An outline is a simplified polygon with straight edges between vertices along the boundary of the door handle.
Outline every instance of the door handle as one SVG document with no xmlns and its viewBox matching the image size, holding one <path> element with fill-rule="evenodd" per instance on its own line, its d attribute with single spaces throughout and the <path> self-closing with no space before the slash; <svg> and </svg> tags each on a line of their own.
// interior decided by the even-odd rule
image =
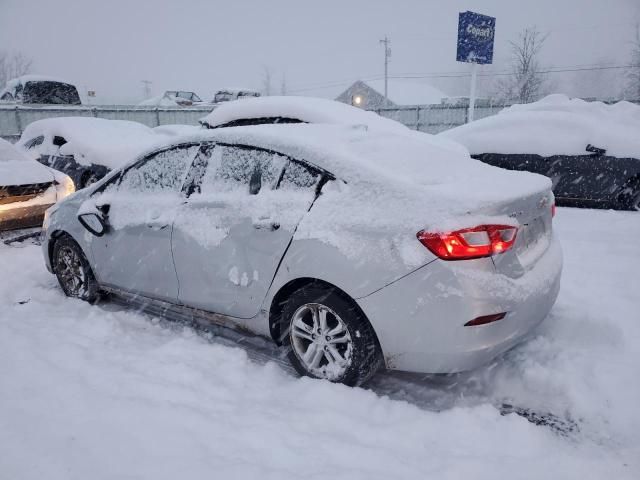
<svg viewBox="0 0 640 480">
<path fill-rule="evenodd" d="M 253 223 L 253 227 L 256 229 L 263 230 L 275 231 L 279 229 L 280 228 L 280 224 L 276 222 L 266 221 L 268 222 L 257 222 Z"/>
</svg>

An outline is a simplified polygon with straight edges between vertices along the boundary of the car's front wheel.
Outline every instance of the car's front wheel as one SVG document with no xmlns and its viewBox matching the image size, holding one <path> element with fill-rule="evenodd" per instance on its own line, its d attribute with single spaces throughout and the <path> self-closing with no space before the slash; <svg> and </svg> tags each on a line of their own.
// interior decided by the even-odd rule
<svg viewBox="0 0 640 480">
<path fill-rule="evenodd" d="M 72 297 L 78 298 L 89 302 L 93 302 L 97 300 L 99 291 L 98 284 L 86 258 L 80 247 L 69 235 L 64 235 L 57 239 L 54 245 L 52 255 L 52 267 L 60 285 L 66 295 Z"/>
<path fill-rule="evenodd" d="M 312 377 L 353 386 L 362 384 L 372 377 L 382 364 L 382 353 L 373 328 L 355 304 L 341 293 L 322 285 L 310 284 L 294 292 L 288 300 L 282 312 L 282 317 L 285 327 L 289 330 L 283 339 L 289 348 L 289 360 L 300 374 Z"/>
</svg>

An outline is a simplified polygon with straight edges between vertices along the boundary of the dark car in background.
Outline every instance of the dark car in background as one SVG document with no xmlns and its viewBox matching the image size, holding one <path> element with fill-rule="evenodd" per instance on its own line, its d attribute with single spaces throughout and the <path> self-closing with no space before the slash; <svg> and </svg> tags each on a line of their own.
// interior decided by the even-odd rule
<svg viewBox="0 0 640 480">
<path fill-rule="evenodd" d="M 9 81 L 5 87 L 0 93 L 0 103 L 33 104 L 72 105 L 81 105 L 81 100 L 77 89 L 74 85 L 47 77 L 31 75 L 27 75 Z"/>
<path fill-rule="evenodd" d="M 511 170 L 522 170 L 541 174 L 551 178 L 557 205 L 597 208 L 609 208 L 627 210 L 640 210 L 640 107 L 625 101 L 610 106 L 599 102 L 589 102 L 560 95 L 552 95 L 534 103 L 509 107 L 496 116 L 485 118 L 438 134 L 465 145 L 474 158 L 491 165 Z"/>
</svg>

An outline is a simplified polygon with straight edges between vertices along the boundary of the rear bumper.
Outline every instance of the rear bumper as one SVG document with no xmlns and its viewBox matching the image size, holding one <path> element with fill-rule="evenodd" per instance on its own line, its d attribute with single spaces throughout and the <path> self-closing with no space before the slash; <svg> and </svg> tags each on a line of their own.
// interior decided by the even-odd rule
<svg viewBox="0 0 640 480">
<path fill-rule="evenodd" d="M 562 264 L 562 255 L 559 243 L 553 238 L 548 249 L 526 273 L 517 279 L 498 274 L 489 258 L 457 263 L 440 261 L 433 262 L 379 291 L 357 301 L 373 325 L 382 347 L 387 367 L 391 369 L 428 373 L 449 373 L 470 370 L 486 363 L 523 340 L 531 331 L 545 319 L 559 293 Z M 508 312 L 504 319 L 485 325 L 465 327 L 465 323 L 477 317 L 502 312 Z"/>
</svg>

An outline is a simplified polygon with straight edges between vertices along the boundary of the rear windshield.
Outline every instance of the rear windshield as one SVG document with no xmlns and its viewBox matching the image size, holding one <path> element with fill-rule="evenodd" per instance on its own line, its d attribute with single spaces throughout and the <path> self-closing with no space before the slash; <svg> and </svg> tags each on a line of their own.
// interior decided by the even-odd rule
<svg viewBox="0 0 640 480">
<path fill-rule="evenodd" d="M 36 82 L 32 81 L 26 83 L 23 92 L 23 103 L 38 104 L 64 104 L 77 105 L 81 104 L 78 92 L 75 86 L 63 83 L 50 81 L 40 81 Z"/>
</svg>

